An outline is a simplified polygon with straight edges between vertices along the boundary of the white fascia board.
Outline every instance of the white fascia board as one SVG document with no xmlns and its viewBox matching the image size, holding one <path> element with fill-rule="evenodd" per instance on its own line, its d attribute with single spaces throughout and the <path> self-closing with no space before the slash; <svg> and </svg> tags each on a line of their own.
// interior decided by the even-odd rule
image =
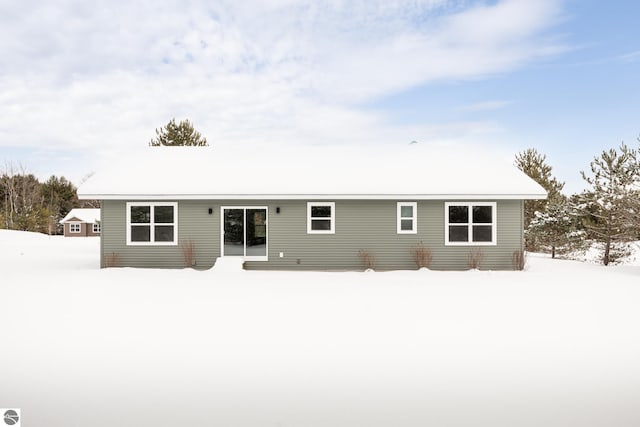
<svg viewBox="0 0 640 427">
<path fill-rule="evenodd" d="M 547 198 L 547 194 L 78 194 L 79 199 L 116 200 L 396 200 L 400 201 L 405 200 L 542 200 Z"/>
</svg>

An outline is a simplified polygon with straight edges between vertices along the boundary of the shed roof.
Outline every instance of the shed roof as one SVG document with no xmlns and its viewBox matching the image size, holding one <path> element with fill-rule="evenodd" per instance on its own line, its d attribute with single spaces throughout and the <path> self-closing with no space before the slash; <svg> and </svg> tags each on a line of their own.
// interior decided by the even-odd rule
<svg viewBox="0 0 640 427">
<path fill-rule="evenodd" d="M 344 148 L 317 146 L 309 148 L 272 149 L 268 147 L 248 149 L 205 147 L 149 147 L 141 152 L 129 153 L 96 173 L 79 188 L 78 197 L 89 199 L 300 199 L 470 199 L 538 199 L 547 197 L 545 190 L 509 162 L 478 150 L 446 149 L 413 144 L 384 149 L 372 147 Z"/>
<path fill-rule="evenodd" d="M 100 221 L 100 209 L 92 208 L 73 208 L 60 222 L 61 224 L 65 223 L 71 219 L 76 218 L 82 222 L 89 223 L 95 223 Z"/>
</svg>

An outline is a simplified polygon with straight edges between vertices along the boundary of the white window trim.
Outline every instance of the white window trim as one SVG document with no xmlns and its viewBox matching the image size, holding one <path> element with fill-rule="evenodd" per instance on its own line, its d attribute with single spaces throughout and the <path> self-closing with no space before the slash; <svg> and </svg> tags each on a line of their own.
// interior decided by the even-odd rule
<svg viewBox="0 0 640 427">
<path fill-rule="evenodd" d="M 81 233 L 82 227 L 81 223 L 79 222 L 69 222 L 69 232 L 73 234 L 77 234 Z M 74 230 L 74 226 L 77 226 L 77 230 Z"/>
<path fill-rule="evenodd" d="M 174 246 L 178 244 L 178 202 L 126 202 L 126 242 L 127 246 Z M 150 220 L 150 242 L 143 242 L 131 241 L 131 226 L 135 224 L 131 224 L 131 207 L 136 206 L 147 206 L 151 207 Z M 174 229 L 174 240 L 170 242 L 155 242 L 155 227 L 153 210 L 157 206 L 172 206 L 174 209 L 174 219 L 173 223 L 162 223 L 162 225 L 173 225 Z"/>
<path fill-rule="evenodd" d="M 397 202 L 397 234 L 417 234 L 417 202 Z M 412 230 L 402 230 L 401 223 L 402 219 L 412 219 Z M 412 211 L 413 213 L 412 217 L 402 217 L 401 214 L 402 207 L 406 207 L 407 206 L 412 207 Z"/>
<path fill-rule="evenodd" d="M 335 234 L 335 202 L 307 202 L 307 234 Z M 331 207 L 331 217 L 317 217 L 313 218 L 311 217 L 312 207 L 319 207 L 317 206 L 327 207 Z M 330 220 L 330 230 L 312 230 L 312 220 Z"/>
<path fill-rule="evenodd" d="M 444 212 L 445 232 L 445 246 L 497 246 L 497 202 L 445 202 Z M 472 208 L 475 206 L 492 206 L 492 223 L 478 224 L 479 225 L 492 225 L 492 238 L 491 242 L 473 242 L 472 239 L 473 228 L 472 215 Z M 469 210 L 469 223 L 449 223 L 449 206 L 467 206 Z M 468 225 L 468 242 L 449 242 L 449 225 Z"/>
<path fill-rule="evenodd" d="M 101 231 L 101 224 L 99 223 L 93 223 L 92 226 L 92 232 L 95 233 L 100 233 Z"/>
</svg>

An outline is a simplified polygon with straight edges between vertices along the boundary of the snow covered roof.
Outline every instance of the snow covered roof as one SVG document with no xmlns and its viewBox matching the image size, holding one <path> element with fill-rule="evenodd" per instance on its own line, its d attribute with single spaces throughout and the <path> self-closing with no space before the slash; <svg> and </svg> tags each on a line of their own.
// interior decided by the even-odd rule
<svg viewBox="0 0 640 427">
<path fill-rule="evenodd" d="M 547 197 L 544 189 L 502 157 L 494 156 L 478 150 L 437 148 L 413 144 L 383 149 L 379 147 L 338 148 L 329 146 L 300 147 L 287 149 L 267 147 L 248 149 L 208 147 L 146 147 L 145 151 L 128 153 L 97 172 L 78 189 L 78 197 L 88 199 L 294 199 L 394 199 L 398 200 L 421 199 L 538 199 Z"/>
<path fill-rule="evenodd" d="M 60 222 L 61 224 L 66 222 L 74 218 L 76 218 L 82 222 L 89 223 L 96 223 L 100 221 L 100 209 L 92 208 L 73 208 Z"/>
</svg>

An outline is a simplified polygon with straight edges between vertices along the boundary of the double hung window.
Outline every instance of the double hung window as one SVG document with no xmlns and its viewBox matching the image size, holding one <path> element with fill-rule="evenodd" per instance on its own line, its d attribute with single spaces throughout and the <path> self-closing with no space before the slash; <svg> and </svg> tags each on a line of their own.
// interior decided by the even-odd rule
<svg viewBox="0 0 640 427">
<path fill-rule="evenodd" d="M 417 234 L 417 202 L 397 202 L 397 234 Z"/>
<path fill-rule="evenodd" d="M 496 202 L 449 202 L 445 204 L 445 245 L 496 245 Z"/>
<path fill-rule="evenodd" d="M 335 202 L 307 202 L 307 234 L 335 234 Z"/>
<path fill-rule="evenodd" d="M 146 202 L 129 202 L 127 205 L 127 245 L 173 245 L 177 244 L 177 203 L 173 202 L 158 202 L 154 203 Z"/>
</svg>

